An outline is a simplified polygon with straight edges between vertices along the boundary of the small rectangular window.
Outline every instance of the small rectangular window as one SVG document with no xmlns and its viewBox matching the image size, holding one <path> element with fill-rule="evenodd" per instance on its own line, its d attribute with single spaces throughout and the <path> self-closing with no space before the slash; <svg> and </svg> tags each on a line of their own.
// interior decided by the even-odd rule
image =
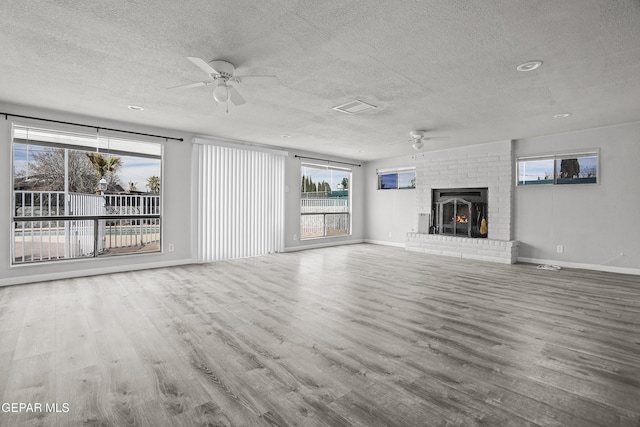
<svg viewBox="0 0 640 427">
<path fill-rule="evenodd" d="M 565 158 L 556 160 L 556 168 L 557 184 L 585 184 L 596 183 L 598 172 L 597 168 L 598 164 L 598 160 L 597 156 L 587 156 L 583 157 Z"/>
<path fill-rule="evenodd" d="M 391 173 L 387 174 L 380 174 L 379 177 L 379 189 L 397 189 L 398 183 L 398 178 L 397 173 Z"/>
<path fill-rule="evenodd" d="M 398 172 L 398 189 L 410 189 L 415 188 L 416 174 L 415 169 L 414 171 L 402 172 Z"/>
<path fill-rule="evenodd" d="M 593 184 L 598 182 L 598 151 L 585 153 L 543 156 L 517 159 L 517 186 L 523 186 L 547 184 L 553 185 L 556 184 Z"/>
<path fill-rule="evenodd" d="M 383 171 L 378 171 L 378 190 L 399 189 L 414 189 L 416 182 L 416 173 L 415 169 L 407 170 L 409 169 L 401 169 L 403 170 Z"/>
<path fill-rule="evenodd" d="M 541 160 L 522 160 L 518 161 L 518 185 L 530 185 L 553 184 L 554 180 L 554 159 L 545 159 Z"/>
</svg>

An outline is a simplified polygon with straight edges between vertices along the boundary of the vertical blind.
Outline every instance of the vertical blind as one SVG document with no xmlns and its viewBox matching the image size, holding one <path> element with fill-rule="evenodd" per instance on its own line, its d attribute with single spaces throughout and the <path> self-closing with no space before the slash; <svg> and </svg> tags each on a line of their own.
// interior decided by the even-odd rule
<svg viewBox="0 0 640 427">
<path fill-rule="evenodd" d="M 261 255 L 272 252 L 281 252 L 284 248 L 284 176 L 285 158 L 281 153 L 197 143 L 193 147 L 197 151 L 198 173 L 198 262 L 204 262 Z"/>
</svg>

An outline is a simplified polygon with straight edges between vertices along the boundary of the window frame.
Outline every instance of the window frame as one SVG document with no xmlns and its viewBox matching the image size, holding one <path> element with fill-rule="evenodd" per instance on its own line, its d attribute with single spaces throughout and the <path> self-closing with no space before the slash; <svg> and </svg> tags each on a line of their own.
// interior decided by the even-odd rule
<svg viewBox="0 0 640 427">
<path fill-rule="evenodd" d="M 591 150 L 561 153 L 530 156 L 518 156 L 515 161 L 515 183 L 517 187 L 547 186 L 550 185 L 554 186 L 577 185 L 596 185 L 600 184 L 600 149 Z M 591 177 L 577 178 L 580 179 L 589 179 L 589 181 L 571 181 L 570 177 L 568 181 L 561 181 L 567 178 L 560 178 L 558 173 L 560 164 L 563 160 L 584 159 L 586 158 L 595 158 L 595 176 Z M 553 175 L 551 179 L 525 181 L 521 180 L 520 165 L 529 162 L 544 161 L 546 160 L 552 162 Z"/>
<path fill-rule="evenodd" d="M 404 168 L 381 169 L 376 169 L 377 181 L 377 190 L 414 190 L 416 187 L 416 180 L 417 178 L 416 167 L 402 167 Z M 400 187 L 401 180 L 400 179 L 400 175 L 406 173 L 410 173 L 413 172 L 413 186 L 405 187 Z M 382 183 L 383 177 L 388 176 L 395 176 L 395 187 L 383 187 Z"/>
<path fill-rule="evenodd" d="M 309 200 L 302 197 L 302 188 L 300 188 L 300 209 L 299 213 L 300 217 L 300 240 L 305 241 L 317 239 L 322 239 L 344 237 L 352 236 L 353 228 L 352 219 L 353 221 L 352 209 L 353 205 L 352 200 L 353 195 L 352 191 L 353 185 L 353 168 L 347 167 L 342 167 L 325 164 L 320 164 L 304 161 L 300 163 L 300 184 L 303 177 L 303 167 L 314 168 L 320 170 L 333 170 L 348 173 L 348 178 L 347 211 L 325 212 L 302 212 L 305 209 L 303 200 Z M 331 235 L 327 234 L 327 215 L 347 215 L 348 229 L 346 233 Z M 315 216 L 323 214 L 323 228 L 322 235 L 304 237 L 305 226 L 303 222 L 303 217 Z M 333 191 L 340 191 L 338 190 L 330 190 Z"/>
<path fill-rule="evenodd" d="M 15 121 L 11 124 L 10 137 L 11 150 L 10 161 L 10 191 L 11 201 L 8 206 L 11 226 L 10 267 L 20 268 L 25 266 L 61 262 L 80 262 L 87 259 L 103 259 L 113 257 L 163 253 L 163 196 L 164 144 L 139 137 L 129 138 L 108 134 L 93 135 L 63 126 L 43 126 L 29 122 Z M 160 186 L 158 194 L 72 193 L 71 191 L 30 189 L 26 190 L 17 188 L 16 145 L 23 145 L 57 150 L 76 151 L 81 154 L 98 152 L 106 157 L 110 155 L 140 159 L 154 159 L 159 161 L 158 168 Z M 69 230 L 71 223 L 76 228 L 81 226 L 88 240 L 80 254 L 67 247 L 69 243 Z M 102 198 L 103 211 L 96 212 L 91 205 L 83 214 L 75 215 L 71 204 L 80 199 Z M 25 252 L 25 227 L 29 223 L 30 235 L 40 238 L 40 253 L 34 256 L 35 240 L 30 243 L 30 253 Z M 118 249 L 144 247 L 143 240 L 149 232 L 157 247 L 142 251 L 128 250 L 107 252 L 108 248 Z M 116 226 L 128 228 L 128 232 L 107 236 L 100 230 Z M 132 245 L 133 239 L 124 235 L 140 236 L 140 245 Z M 16 250 L 17 239 L 23 237 L 21 255 Z M 64 250 L 50 248 L 61 245 L 60 238 L 50 236 L 64 236 Z M 33 209 L 35 199 L 40 199 L 37 211 Z M 31 201 L 30 205 L 25 204 L 26 192 Z M 99 239 L 111 239 L 108 247 L 104 240 L 100 244 Z M 41 139 L 33 138 L 39 132 Z M 48 244 L 46 255 L 42 250 Z M 43 207 L 43 198 L 48 205 Z M 33 227 L 40 230 L 39 236 Z M 121 244 L 127 238 L 127 245 Z M 51 229 L 53 222 L 56 230 Z M 69 176 L 65 169 L 64 176 Z M 114 149 L 109 149 L 111 143 Z M 22 199 L 18 205 L 20 195 Z M 51 204 L 54 199 L 55 206 Z"/>
</svg>

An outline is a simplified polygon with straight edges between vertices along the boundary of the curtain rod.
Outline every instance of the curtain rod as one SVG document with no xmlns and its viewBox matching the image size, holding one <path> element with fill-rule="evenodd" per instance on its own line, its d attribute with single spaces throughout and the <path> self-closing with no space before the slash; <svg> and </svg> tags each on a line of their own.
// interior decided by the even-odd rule
<svg viewBox="0 0 640 427">
<path fill-rule="evenodd" d="M 330 162 L 335 163 L 344 164 L 354 166 L 361 167 L 361 164 L 357 164 L 345 162 L 331 160 L 318 158 L 310 157 L 295 155 L 296 158 L 306 159 L 322 161 Z"/>
<path fill-rule="evenodd" d="M 178 138 L 159 135 L 136 132 L 124 130 L 96 126 L 76 123 L 36 117 L 20 115 L 8 113 L 0 112 L 0 115 L 5 115 L 5 120 L 8 120 L 8 116 L 20 118 L 36 120 L 60 124 L 70 125 L 82 127 L 92 128 L 98 131 L 103 130 L 125 133 L 135 135 L 152 137 L 161 138 L 167 140 L 185 141 L 182 138 Z"/>
</svg>

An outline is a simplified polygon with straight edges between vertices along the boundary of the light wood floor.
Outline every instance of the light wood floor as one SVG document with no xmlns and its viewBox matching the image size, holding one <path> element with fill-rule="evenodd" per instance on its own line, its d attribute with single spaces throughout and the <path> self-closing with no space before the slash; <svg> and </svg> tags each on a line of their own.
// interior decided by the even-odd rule
<svg viewBox="0 0 640 427">
<path fill-rule="evenodd" d="M 266 256 L 257 258 L 0 288 L 0 394 L 3 403 L 57 403 L 60 411 L 68 404 L 67 413 L 0 413 L 0 425 L 224 426 L 228 425 L 357 426 L 640 426 L 640 277 L 575 270 L 544 271 L 527 264 L 507 266 L 423 255 L 394 248 L 362 244 Z"/>
</svg>

